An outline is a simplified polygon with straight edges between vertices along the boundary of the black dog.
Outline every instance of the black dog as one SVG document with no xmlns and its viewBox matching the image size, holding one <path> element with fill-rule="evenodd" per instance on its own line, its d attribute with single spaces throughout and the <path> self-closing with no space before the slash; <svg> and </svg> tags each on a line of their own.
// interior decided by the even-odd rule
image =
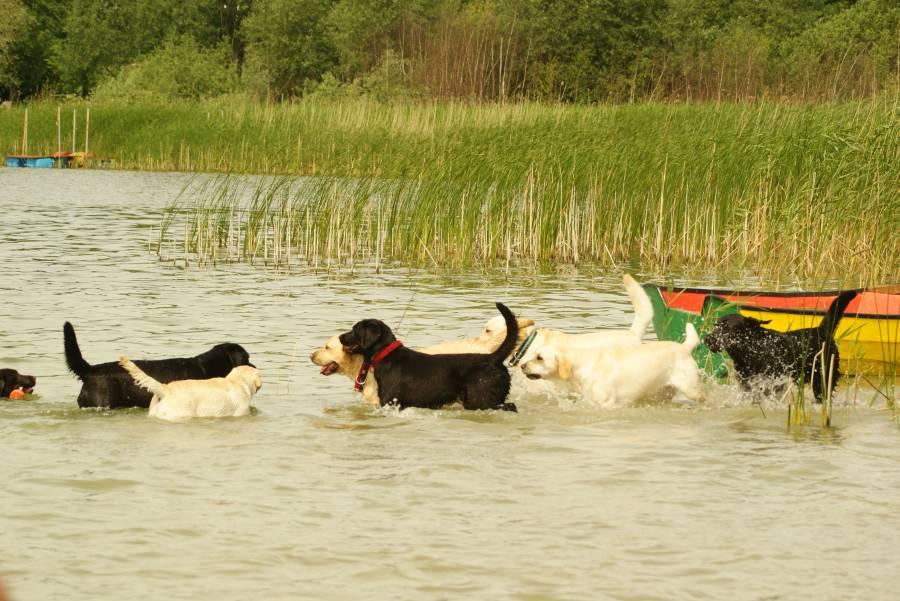
<svg viewBox="0 0 900 601">
<path fill-rule="evenodd" d="M 31 393 L 36 383 L 36 378 L 32 376 L 21 374 L 16 369 L 0 369 L 0 398 L 8 398 L 14 390 L 21 388 L 24 393 Z"/>
<path fill-rule="evenodd" d="M 148 408 L 153 395 L 136 385 L 132 377 L 116 362 L 91 365 L 83 359 L 72 325 L 67 321 L 64 326 L 64 340 L 66 361 L 69 368 L 83 383 L 77 402 L 80 407 L 92 407 L 115 408 L 138 407 Z M 191 358 L 176 358 L 157 360 L 135 361 L 140 368 L 155 379 L 163 383 L 186 379 L 206 379 L 225 376 L 235 367 L 243 365 L 253 366 L 249 361 L 249 355 L 239 344 L 226 343 L 215 346 L 206 352 Z"/>
<path fill-rule="evenodd" d="M 499 409 L 516 412 L 516 404 L 505 402 L 510 388 L 510 374 L 502 362 L 514 349 L 518 334 L 518 324 L 510 309 L 498 302 L 497 307 L 505 319 L 507 330 L 506 336 L 500 347 L 490 354 L 467 353 L 430 355 L 405 348 L 396 339 L 390 328 L 380 320 L 368 319 L 356 323 L 351 330 L 340 335 L 340 342 L 350 354 L 363 354 L 365 365 L 375 370 L 379 396 L 382 405 L 397 405 L 401 408 L 416 407 L 436 409 L 459 400 L 466 409 L 476 410 Z M 364 371 L 358 379 L 364 381 Z"/>
<path fill-rule="evenodd" d="M 840 376 L 838 349 L 834 341 L 834 333 L 848 304 L 857 296 L 857 291 L 848 291 L 840 294 L 831 304 L 818 327 L 795 330 L 782 333 L 761 327 L 769 322 L 734 314 L 724 316 L 718 319 L 713 329 L 704 339 L 706 346 L 713 352 L 727 352 L 733 361 L 739 382 L 747 390 L 750 386 L 750 380 L 757 377 L 770 378 L 789 376 L 799 385 L 811 382 L 817 403 L 821 402 L 825 393 L 832 357 L 834 362 L 831 380 L 832 392 Z M 823 348 L 825 370 L 823 374 L 821 359 Z"/>
</svg>

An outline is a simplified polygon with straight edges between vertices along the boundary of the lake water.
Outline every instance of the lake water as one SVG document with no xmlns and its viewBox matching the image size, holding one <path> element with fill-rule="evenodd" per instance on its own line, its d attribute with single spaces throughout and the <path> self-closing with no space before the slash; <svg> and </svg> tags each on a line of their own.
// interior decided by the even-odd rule
<svg viewBox="0 0 900 601">
<path fill-rule="evenodd" d="M 478 333 L 499 299 L 524 316 L 561 329 L 626 327 L 632 316 L 617 273 L 440 275 L 396 269 L 383 273 L 285 273 L 244 265 L 184 269 L 147 251 L 150 230 L 189 177 L 181 174 L 0 169 L 0 293 L 0 365 L 38 376 L 39 399 L 0 403 L 0 575 L 14 601 L 48 599 L 411 599 L 587 599 L 648 600 L 695 599 L 896 599 L 900 572 L 900 428 L 880 406 L 870 407 L 872 390 L 839 388 L 833 428 L 786 426 L 786 410 L 773 404 L 763 413 L 727 387 L 714 387 L 708 407 L 673 405 L 601 411 L 529 394 L 518 383 L 512 395 L 520 414 L 371 410 L 355 398 L 348 379 L 321 376 L 307 356 L 325 340 L 363 317 L 378 317 L 397 327 L 404 341 L 420 346 Z M 244 344 L 264 379 L 255 417 L 174 424 L 148 419 L 143 411 L 99 412 L 76 408 L 79 383 L 64 367 L 62 324 L 72 321 L 89 362 L 194 355 L 222 341 Z"/>
</svg>

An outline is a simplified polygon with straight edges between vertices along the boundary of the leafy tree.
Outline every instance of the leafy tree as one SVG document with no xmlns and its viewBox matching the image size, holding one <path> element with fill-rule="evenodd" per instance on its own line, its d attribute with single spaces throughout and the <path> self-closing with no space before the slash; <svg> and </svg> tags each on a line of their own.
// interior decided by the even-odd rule
<svg viewBox="0 0 900 601">
<path fill-rule="evenodd" d="M 329 40 L 326 30 L 326 20 L 335 0 L 255 0 L 250 13 L 243 21 L 242 32 L 247 44 L 247 64 L 264 84 L 265 92 L 277 97 L 299 93 L 307 82 L 317 82 L 338 64 L 337 52 Z"/>
<path fill-rule="evenodd" d="M 142 99 L 170 100 L 181 99 L 198 99 L 218 96 L 234 91 L 237 86 L 236 68 L 229 65 L 229 61 L 225 60 L 231 50 L 224 44 L 216 48 L 202 48 L 190 35 L 171 39 L 158 48 L 135 63 L 125 67 L 114 77 L 99 84 L 94 95 L 98 98 L 132 101 Z"/>
<path fill-rule="evenodd" d="M 441 7 L 441 3 L 424 0 L 338 0 L 330 10 L 325 23 L 328 37 L 338 56 L 340 74 L 347 79 L 352 79 L 371 71 L 383 58 L 388 50 L 396 52 L 402 49 L 404 33 L 414 24 L 420 26 L 434 19 L 435 12 Z"/>
<path fill-rule="evenodd" d="M 4 15 L 4 19 L 0 21 L 0 100 L 9 97 L 12 90 L 17 88 L 19 83 L 12 67 L 14 63 L 13 46 L 22 39 L 29 26 L 30 15 L 28 14 L 24 5 L 20 0 L 0 0 L 0 14 Z"/>
<path fill-rule="evenodd" d="M 231 55 L 236 67 L 237 74 L 240 76 L 245 59 L 246 44 L 241 33 L 241 28 L 243 21 L 250 13 L 252 5 L 252 0 L 227 0 L 223 2 L 215 2 L 215 13 L 213 21 L 218 23 L 219 36 L 225 40 L 231 50 Z"/>
<path fill-rule="evenodd" d="M 14 98 L 31 96 L 52 88 L 55 84 L 57 77 L 50 60 L 50 49 L 62 33 L 63 16 L 68 8 L 70 0 L 21 0 L 21 2 L 10 2 L 7 6 L 13 18 L 3 22 L 16 37 L 7 40 L 5 53 L 6 63 L 2 70 L 0 89 L 5 86 L 9 95 Z M 25 7 L 26 13 L 23 26 L 20 12 L 16 10 L 17 6 Z M 0 12 L 4 16 L 0 20 L 6 19 L 7 14 Z"/>
<path fill-rule="evenodd" d="M 868 95 L 879 88 L 879 83 L 900 77 L 900 5 L 891 0 L 861 0 L 825 19 L 821 19 L 788 44 L 787 66 L 794 71 L 790 74 L 796 82 L 810 82 L 819 95 L 831 96 L 836 95 L 849 96 Z"/>
<path fill-rule="evenodd" d="M 159 0 L 151 1 L 107 0 L 74 0 L 66 14 L 63 27 L 64 37 L 54 45 L 52 62 L 59 75 L 61 85 L 64 89 L 87 95 L 102 80 L 115 76 L 121 68 L 158 48 L 165 40 L 188 35 L 206 47 L 217 46 L 231 24 L 223 25 L 223 16 L 213 8 L 217 5 L 207 0 Z"/>
<path fill-rule="evenodd" d="M 0 95 L 16 97 L 52 92 L 88 94 L 107 81 L 105 92 L 131 85 L 163 62 L 183 64 L 191 52 L 210 70 L 208 79 L 191 68 L 188 80 L 209 80 L 199 86 L 207 91 L 219 88 L 219 78 L 237 76 L 244 88 L 280 97 L 308 93 L 360 93 L 389 98 L 423 92 L 433 96 L 482 100 L 521 98 L 583 102 L 651 98 L 687 99 L 742 98 L 766 95 L 842 98 L 875 93 L 898 80 L 899 4 L 889 0 L 0 0 Z M 159 72 L 158 87 L 176 95 L 188 94 L 178 72 Z"/>
<path fill-rule="evenodd" d="M 593 100 L 605 98 L 609 92 L 605 85 L 609 80 L 629 71 L 630 64 L 640 56 L 645 48 L 654 46 L 658 37 L 658 25 L 665 7 L 663 0 L 527 0 L 530 5 L 526 13 L 530 27 L 530 44 L 534 53 L 534 84 L 540 96 L 568 100 Z"/>
</svg>

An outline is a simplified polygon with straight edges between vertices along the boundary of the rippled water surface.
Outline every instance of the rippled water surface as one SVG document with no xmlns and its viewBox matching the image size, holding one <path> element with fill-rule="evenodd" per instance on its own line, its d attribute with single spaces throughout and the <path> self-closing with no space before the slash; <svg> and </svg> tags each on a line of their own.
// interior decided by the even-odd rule
<svg viewBox="0 0 900 601">
<path fill-rule="evenodd" d="M 619 276 L 470 274 L 453 276 L 395 270 L 384 273 L 277 273 L 260 266 L 189 267 L 159 261 L 147 248 L 151 228 L 188 179 L 185 175 L 0 169 L 0 293 L 0 365 L 38 376 L 38 399 L 0 403 L 0 574 L 14 600 L 61 599 L 523 599 L 896 599 L 900 574 L 900 431 L 885 410 L 870 407 L 871 390 L 841 390 L 834 428 L 787 428 L 784 409 L 772 405 L 764 413 L 739 399 L 729 387 L 715 388 L 708 407 L 673 405 L 600 412 L 513 390 L 520 414 L 485 414 L 445 411 L 374 412 L 355 399 L 348 379 L 321 376 L 307 357 L 321 342 L 365 316 L 379 317 L 396 326 L 405 341 L 421 345 L 478 333 L 500 299 L 522 314 L 564 330 L 627 326 L 632 318 Z M 74 404 L 80 385 L 63 364 L 62 323 L 73 322 L 85 357 L 90 362 L 194 355 L 224 340 L 243 344 L 264 376 L 255 417 L 173 424 L 148 419 L 142 411 L 84 412 Z"/>
</svg>

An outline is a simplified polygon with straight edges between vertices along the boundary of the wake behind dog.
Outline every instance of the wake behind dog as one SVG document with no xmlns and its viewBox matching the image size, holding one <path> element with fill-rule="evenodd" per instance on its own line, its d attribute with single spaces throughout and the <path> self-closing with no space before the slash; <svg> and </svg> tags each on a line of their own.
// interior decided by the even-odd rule
<svg viewBox="0 0 900 601">
<path fill-rule="evenodd" d="M 250 415 L 250 401 L 262 386 L 259 372 L 256 368 L 248 366 L 240 366 L 233 369 L 227 376 L 200 380 L 180 380 L 164 384 L 150 377 L 126 357 L 122 356 L 119 363 L 132 377 L 137 385 L 153 394 L 149 409 L 149 416 L 167 420 L 178 420 L 195 417 L 236 417 Z"/>
</svg>

